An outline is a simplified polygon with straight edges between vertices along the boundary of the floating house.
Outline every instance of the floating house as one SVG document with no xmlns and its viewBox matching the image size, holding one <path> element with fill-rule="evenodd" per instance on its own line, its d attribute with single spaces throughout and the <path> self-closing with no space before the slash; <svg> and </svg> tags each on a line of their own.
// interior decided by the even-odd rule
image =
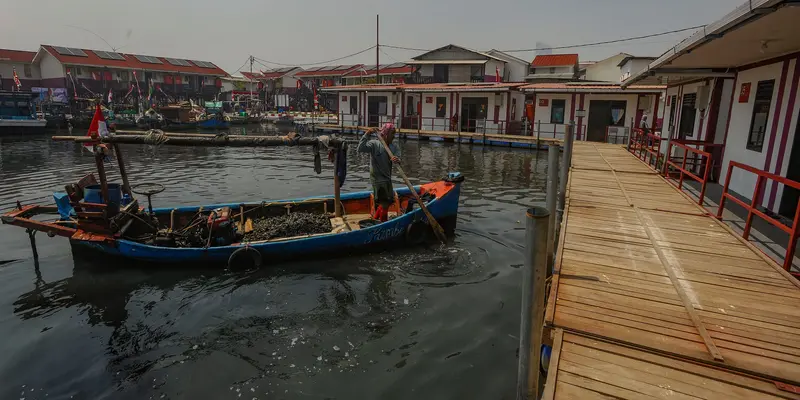
<svg viewBox="0 0 800 400">
<path fill-rule="evenodd" d="M 800 30 L 800 9 L 794 1 L 770 0 L 751 0 L 677 44 L 642 70 L 625 79 L 622 85 L 627 88 L 643 84 L 662 84 L 667 85 L 663 136 L 679 142 L 689 143 L 713 155 L 712 164 L 721 182 L 729 180 L 729 189 L 770 211 L 797 221 L 796 212 L 800 191 L 782 183 L 774 176 L 800 182 L 800 146 L 796 142 L 800 112 Z"/>
</svg>

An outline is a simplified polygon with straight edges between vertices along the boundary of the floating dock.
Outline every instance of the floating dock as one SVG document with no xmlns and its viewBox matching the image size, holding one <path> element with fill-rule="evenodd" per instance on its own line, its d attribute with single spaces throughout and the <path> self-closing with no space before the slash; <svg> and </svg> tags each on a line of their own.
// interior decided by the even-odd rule
<svg viewBox="0 0 800 400">
<path fill-rule="evenodd" d="M 524 148 L 530 148 L 545 147 L 552 143 L 562 143 L 561 139 L 551 137 L 538 139 L 534 136 L 528 136 L 501 134 L 443 131 L 433 130 L 397 129 L 397 136 L 408 139 L 477 144 L 492 146 Z M 356 134 L 368 128 L 363 127 L 349 126 L 343 126 L 327 124 L 321 124 L 314 127 L 315 130 L 325 132 L 347 134 Z"/>
<path fill-rule="evenodd" d="M 545 315 L 545 325 L 554 343 L 543 399 L 549 399 L 800 399 L 800 283 L 781 267 L 620 146 L 575 141 L 556 259 Z"/>
</svg>

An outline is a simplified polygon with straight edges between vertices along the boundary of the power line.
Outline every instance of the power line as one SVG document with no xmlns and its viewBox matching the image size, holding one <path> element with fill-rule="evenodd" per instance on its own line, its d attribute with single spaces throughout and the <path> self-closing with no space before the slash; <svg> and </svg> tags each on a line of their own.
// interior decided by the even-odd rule
<svg viewBox="0 0 800 400">
<path fill-rule="evenodd" d="M 359 55 L 368 51 L 375 49 L 377 45 L 374 45 L 367 48 L 359 51 L 345 56 L 329 60 L 311 63 L 304 63 L 290 64 L 284 63 L 274 62 L 256 57 L 255 59 L 265 63 L 277 65 L 282 66 L 311 66 L 331 63 Z"/>
<path fill-rule="evenodd" d="M 695 26 L 668 31 L 645 35 L 598 42 L 585 43 L 579 44 L 550 47 L 523 49 L 500 50 L 507 53 L 518 52 L 527 52 L 547 50 L 555 50 L 571 48 L 588 47 L 609 44 L 638 40 L 654 37 L 667 35 L 701 28 L 706 25 Z M 417 51 L 427 52 L 432 50 L 430 49 L 426 49 L 400 46 L 381 44 L 382 47 L 401 50 Z"/>
<path fill-rule="evenodd" d="M 240 72 L 243 67 L 249 62 L 252 56 L 248 56 L 248 57 L 244 63 L 235 71 Z"/>
<path fill-rule="evenodd" d="M 500 51 L 508 53 L 517 52 L 527 52 L 547 50 L 555 50 L 571 48 L 586 47 L 602 45 L 630 41 L 643 39 L 660 36 L 683 32 L 685 31 L 697 29 L 704 27 L 706 25 L 700 25 L 691 27 L 674 30 L 640 36 L 605 41 L 563 46 L 540 48 L 525 49 L 503 50 Z"/>
</svg>

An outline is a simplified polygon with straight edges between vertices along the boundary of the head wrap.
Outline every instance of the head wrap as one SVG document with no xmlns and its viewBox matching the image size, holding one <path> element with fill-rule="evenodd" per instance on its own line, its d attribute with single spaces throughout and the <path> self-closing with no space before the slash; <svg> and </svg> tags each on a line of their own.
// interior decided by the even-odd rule
<svg viewBox="0 0 800 400">
<path fill-rule="evenodd" d="M 384 139 L 388 139 L 388 135 L 393 132 L 395 128 L 394 124 L 389 122 L 389 123 L 384 124 L 383 127 L 380 128 L 379 133 Z"/>
</svg>

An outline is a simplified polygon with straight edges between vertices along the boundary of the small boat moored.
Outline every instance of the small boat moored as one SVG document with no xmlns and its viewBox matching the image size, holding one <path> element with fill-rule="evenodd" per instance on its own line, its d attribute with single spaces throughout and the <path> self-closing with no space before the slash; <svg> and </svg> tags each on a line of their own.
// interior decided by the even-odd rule
<svg viewBox="0 0 800 400">
<path fill-rule="evenodd" d="M 48 122 L 45 118 L 36 118 L 33 106 L 33 99 L 39 97 L 38 93 L 7 91 L 0 91 L 0 135 L 7 134 L 26 134 L 43 132 Z"/>
</svg>

